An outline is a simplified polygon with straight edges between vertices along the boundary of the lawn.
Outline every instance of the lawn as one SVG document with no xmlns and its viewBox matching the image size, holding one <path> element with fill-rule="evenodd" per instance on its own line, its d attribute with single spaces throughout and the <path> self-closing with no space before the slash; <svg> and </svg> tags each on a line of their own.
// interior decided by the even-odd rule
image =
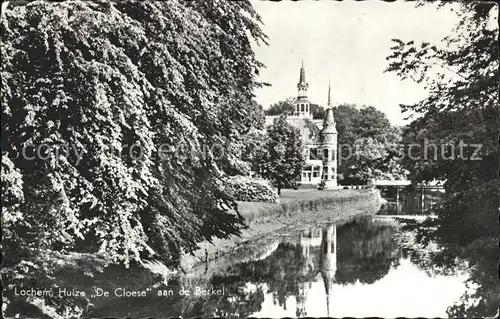
<svg viewBox="0 0 500 319">
<path fill-rule="evenodd" d="M 327 190 L 307 189 L 291 190 L 285 189 L 287 190 L 282 190 L 280 197 L 280 203 L 285 203 L 302 200 L 310 200 L 327 197 L 343 197 L 351 195 L 358 194 L 359 190 L 342 189 L 336 190 Z"/>
<path fill-rule="evenodd" d="M 336 190 L 317 190 L 313 189 L 291 190 L 283 190 L 279 198 L 279 203 L 251 202 L 238 202 L 240 214 L 249 222 L 254 222 L 264 218 L 264 222 L 269 217 L 275 217 L 280 211 L 284 211 L 304 210 L 304 205 L 308 206 L 311 202 L 323 204 L 323 208 L 337 208 L 341 202 L 350 201 L 356 202 L 360 200 L 366 199 L 367 190 L 346 190 L 342 189 Z"/>
<path fill-rule="evenodd" d="M 348 197 L 352 195 L 359 194 L 359 190 L 346 190 L 342 189 L 338 190 L 326 190 L 306 189 L 296 190 L 286 189 L 281 192 L 279 199 L 279 204 L 275 203 L 255 202 L 238 202 L 240 212 L 243 217 L 252 217 L 260 211 L 276 208 L 280 204 L 290 203 L 295 201 L 310 200 L 327 197 L 331 198 Z"/>
</svg>

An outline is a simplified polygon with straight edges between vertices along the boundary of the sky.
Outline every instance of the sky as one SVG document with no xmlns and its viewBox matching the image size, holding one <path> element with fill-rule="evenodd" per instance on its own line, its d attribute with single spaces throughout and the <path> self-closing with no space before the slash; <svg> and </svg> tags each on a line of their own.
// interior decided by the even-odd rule
<svg viewBox="0 0 500 319">
<path fill-rule="evenodd" d="M 302 58 L 303 59 L 309 86 L 308 95 L 312 103 L 326 105 L 329 79 L 332 83 L 332 103 L 354 103 L 358 105 L 371 105 L 384 112 L 394 126 L 410 123 L 401 112 L 399 105 L 417 102 L 428 94 L 422 86 L 411 81 L 402 81 L 396 74 L 383 72 L 387 65 L 386 56 L 390 54 L 391 38 L 398 38 L 404 41 L 413 40 L 417 43 L 427 41 L 436 44 L 446 36 L 453 35 L 453 28 L 458 21 L 457 15 L 448 7 L 438 9 L 433 5 L 417 8 L 413 3 L 372 1 L 357 2 L 353 1 L 284 1 L 280 2 L 254 1 L 253 6 L 264 21 L 263 31 L 269 36 L 269 46 L 255 46 L 257 59 L 265 64 L 266 68 L 261 71 L 259 80 L 273 85 L 256 91 L 257 101 L 265 108 L 280 100 L 297 95 L 297 85 Z"/>
</svg>

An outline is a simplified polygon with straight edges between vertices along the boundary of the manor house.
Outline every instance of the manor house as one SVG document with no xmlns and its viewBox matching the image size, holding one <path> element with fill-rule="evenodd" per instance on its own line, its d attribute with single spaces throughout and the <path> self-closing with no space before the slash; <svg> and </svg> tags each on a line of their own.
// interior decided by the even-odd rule
<svg viewBox="0 0 500 319">
<path fill-rule="evenodd" d="M 304 147 L 305 164 L 302 170 L 301 178 L 297 181 L 302 184 L 317 185 L 324 181 L 324 189 L 337 189 L 337 133 L 333 110 L 331 103 L 331 89 L 330 84 L 328 90 L 328 100 L 324 119 L 314 120 L 310 111 L 311 103 L 307 95 L 308 85 L 306 81 L 305 69 L 302 62 L 299 80 L 297 86 L 298 92 L 297 97 L 292 103 L 294 110 L 292 115 L 287 116 L 287 122 L 298 129 L 301 133 Z M 274 120 L 278 116 L 266 116 L 265 122 L 266 126 L 272 125 Z"/>
</svg>

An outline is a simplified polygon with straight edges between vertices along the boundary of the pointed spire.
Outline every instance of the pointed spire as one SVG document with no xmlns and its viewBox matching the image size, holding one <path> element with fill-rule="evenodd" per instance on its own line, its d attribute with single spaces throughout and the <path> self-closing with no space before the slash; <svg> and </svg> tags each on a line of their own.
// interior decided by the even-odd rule
<svg viewBox="0 0 500 319">
<path fill-rule="evenodd" d="M 328 94 L 328 99 L 327 106 L 330 107 L 331 107 L 331 82 L 329 78 Z"/>
<path fill-rule="evenodd" d="M 304 62 L 302 58 L 302 63 L 300 71 L 300 74 L 299 83 L 306 83 L 305 70 L 304 66 Z"/>
<path fill-rule="evenodd" d="M 324 118 L 323 127 L 321 134 L 332 133 L 337 133 L 335 120 L 333 112 L 333 109 L 330 107 L 328 107 Z"/>
<path fill-rule="evenodd" d="M 306 81 L 305 70 L 304 63 L 302 59 L 302 65 L 300 70 L 300 74 L 299 83 L 297 84 L 298 94 L 298 98 L 307 98 L 307 93 L 308 85 Z"/>
</svg>

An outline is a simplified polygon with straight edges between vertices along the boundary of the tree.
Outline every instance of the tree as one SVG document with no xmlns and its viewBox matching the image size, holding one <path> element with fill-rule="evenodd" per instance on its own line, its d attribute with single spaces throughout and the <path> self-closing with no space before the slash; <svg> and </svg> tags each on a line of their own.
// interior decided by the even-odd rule
<svg viewBox="0 0 500 319">
<path fill-rule="evenodd" d="M 278 102 L 271 104 L 269 108 L 265 110 L 265 115 L 271 116 L 286 115 L 292 115 L 294 111 L 292 103 L 296 99 L 292 97 L 288 97 L 287 99 L 278 101 Z"/>
<path fill-rule="evenodd" d="M 337 125 L 338 137 L 338 144 L 353 145 L 353 144 L 357 137 L 355 133 L 355 122 L 359 116 L 359 109 L 353 104 L 341 104 L 333 109 L 334 114 Z"/>
<path fill-rule="evenodd" d="M 314 119 L 324 119 L 325 115 L 325 109 L 320 105 L 312 103 L 311 105 L 310 103 L 310 111 L 313 118 Z"/>
<path fill-rule="evenodd" d="M 265 110 L 265 115 L 271 116 L 284 115 L 292 115 L 294 111 L 293 103 L 296 99 L 292 97 L 288 97 L 287 99 L 279 101 L 273 104 L 271 104 L 269 108 Z M 323 119 L 325 115 L 325 110 L 321 105 L 315 104 L 310 104 L 310 111 L 313 119 Z"/>
<path fill-rule="evenodd" d="M 302 143 L 302 138 L 299 131 L 287 123 L 285 116 L 280 116 L 274 120 L 274 124 L 267 128 L 267 139 L 264 150 L 260 155 L 258 161 L 258 174 L 275 182 L 278 190 L 278 196 L 281 192 L 281 189 L 289 185 L 300 176 L 304 162 Z"/>
<path fill-rule="evenodd" d="M 389 121 L 386 115 L 372 106 L 368 106 L 360 108 L 359 112 L 359 116 L 354 118 L 353 125 L 354 133 L 357 137 L 361 137 L 366 138 L 379 136 L 391 131 L 391 126 Z"/>
<path fill-rule="evenodd" d="M 154 256 L 171 266 L 179 266 L 179 255 L 197 248 L 198 241 L 238 234 L 244 220 L 232 211 L 236 206 L 234 199 L 224 193 L 224 180 L 233 162 L 216 156 L 211 148 L 215 144 L 226 146 L 238 145 L 249 130 L 256 125 L 256 109 L 252 106 L 253 90 L 260 85 L 254 77 L 262 65 L 256 59 L 251 46 L 252 41 L 266 42 L 260 27 L 260 19 L 249 2 L 228 3 L 196 2 L 77 1 L 47 2 L 36 1 L 25 5 L 10 6 L 3 12 L 1 40 L 2 51 L 1 90 L 3 139 L 9 142 L 2 145 L 2 169 L 9 173 L 2 176 L 2 198 L 7 197 L 8 201 L 1 211 L 9 216 L 2 245 L 5 250 L 3 268 L 14 272 L 21 259 L 27 262 L 33 278 L 50 278 L 45 256 L 54 256 L 50 252 L 96 254 L 108 262 L 127 265 Z M 189 154 L 183 160 L 179 156 L 179 145 Z M 43 146 L 43 152 L 33 158 L 33 149 Z M 20 155 L 27 146 L 28 155 Z"/>
<path fill-rule="evenodd" d="M 400 179 L 405 177 L 405 173 L 401 166 L 401 151 L 399 145 L 401 138 L 401 133 L 399 129 L 391 126 L 389 121 L 384 113 L 371 106 L 367 106 L 359 108 L 352 104 L 342 104 L 334 109 L 334 113 L 337 124 L 339 152 L 339 162 L 338 173 L 342 176 L 341 181 L 348 184 L 355 183 L 364 183 L 372 179 Z"/>
<path fill-rule="evenodd" d="M 365 183 L 373 179 L 390 180 L 394 180 L 405 179 L 409 172 L 402 167 L 401 162 L 402 157 L 401 148 L 398 141 L 380 140 L 369 137 L 367 138 L 360 138 L 355 141 L 353 148 L 352 161 L 350 158 L 347 162 L 347 172 L 344 176 L 345 179 Z"/>
<path fill-rule="evenodd" d="M 249 168 L 248 173 L 253 172 L 258 172 L 261 158 L 266 149 L 266 145 L 268 138 L 266 129 L 257 130 L 255 129 L 246 134 L 245 142 L 244 146 L 242 150 L 242 159 L 244 162 L 249 164 Z"/>
<path fill-rule="evenodd" d="M 446 149 L 443 153 L 432 150 L 425 159 L 424 149 L 416 150 L 414 155 L 421 155 L 419 160 L 405 162 L 415 180 L 427 180 L 435 178 L 446 180 L 445 186 L 447 197 L 437 211 L 438 219 L 429 225 L 436 228 L 423 236 L 428 241 L 435 240 L 445 248 L 433 261 L 452 267 L 457 256 L 469 260 L 472 271 L 471 282 L 481 287 L 473 292 L 467 292 L 462 299 L 462 304 L 455 305 L 448 310 L 449 315 L 455 317 L 478 317 L 499 315 L 500 291 L 493 271 L 481 271 L 498 262 L 492 251 L 497 250 L 498 232 L 498 210 L 500 203 L 500 184 L 498 178 L 498 138 L 499 134 L 498 79 L 498 48 L 497 27 L 492 27 L 493 23 L 498 24 L 498 9 L 495 3 L 481 2 L 462 2 L 460 6 L 460 21 L 455 30 L 457 35 L 443 40 L 442 45 L 425 42 L 417 45 L 412 41 L 393 40 L 394 44 L 388 57 L 389 65 L 386 71 L 394 72 L 404 79 L 409 79 L 425 84 L 429 91 L 429 96 L 415 104 L 402 106 L 403 110 L 415 111 L 420 117 L 414 120 L 405 132 L 406 143 L 419 143 L 426 139 L 430 143 Z M 477 249 L 485 253 L 480 258 Z M 461 143 L 463 154 L 459 150 Z"/>
<path fill-rule="evenodd" d="M 232 176 L 239 175 L 248 175 L 255 169 L 252 166 L 254 162 L 252 152 L 256 152 L 253 149 L 260 144 L 261 132 L 263 132 L 265 118 L 262 106 L 252 99 L 252 100 L 241 106 L 243 110 L 248 110 L 248 115 L 253 126 L 247 131 L 241 133 L 243 134 L 232 134 L 237 139 L 233 139 L 230 143 L 221 144 L 217 143 L 213 144 L 214 150 L 218 151 L 219 162 L 222 162 L 226 173 Z M 231 134 L 230 130 L 227 134 Z"/>
</svg>

